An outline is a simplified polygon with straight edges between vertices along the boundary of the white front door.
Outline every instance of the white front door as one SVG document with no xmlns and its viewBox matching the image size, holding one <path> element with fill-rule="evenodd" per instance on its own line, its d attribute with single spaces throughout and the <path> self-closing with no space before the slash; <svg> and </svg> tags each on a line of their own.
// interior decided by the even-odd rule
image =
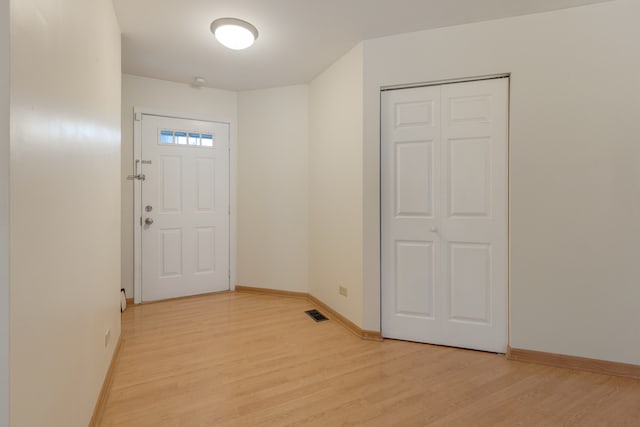
<svg viewBox="0 0 640 427">
<path fill-rule="evenodd" d="M 141 126 L 141 173 L 145 175 L 141 183 L 141 301 L 151 301 L 228 290 L 229 284 L 229 125 L 225 123 L 189 120 L 143 114 Z"/>
<path fill-rule="evenodd" d="M 381 112 L 381 194 L 382 332 L 384 337 L 505 353 L 507 344 L 508 180 L 508 78 L 385 91 L 382 95 Z"/>
</svg>

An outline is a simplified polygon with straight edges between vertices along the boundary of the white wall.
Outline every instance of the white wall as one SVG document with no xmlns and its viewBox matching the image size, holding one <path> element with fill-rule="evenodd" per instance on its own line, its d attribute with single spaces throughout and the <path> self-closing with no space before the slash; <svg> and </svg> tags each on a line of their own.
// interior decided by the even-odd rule
<svg viewBox="0 0 640 427">
<path fill-rule="evenodd" d="M 9 419 L 9 322 L 10 318 L 9 309 L 9 137 L 10 61 L 9 0 L 0 0 L 0 427 L 8 427 Z"/>
<path fill-rule="evenodd" d="M 134 166 L 133 145 L 133 115 L 134 107 L 141 108 L 145 111 L 196 119 L 227 121 L 231 123 L 231 163 L 235 164 L 237 156 L 235 152 L 237 136 L 237 96 L 236 92 L 206 88 L 199 88 L 184 84 L 123 74 L 122 79 L 122 145 L 121 174 L 122 198 L 122 287 L 126 289 L 127 297 L 133 298 L 134 257 L 133 222 L 134 209 L 132 181 L 127 181 L 126 176 L 133 173 Z M 234 270 L 235 254 L 235 247 L 231 247 L 232 272 Z M 235 202 L 232 189 L 232 211 L 235 212 Z M 231 228 L 235 228 L 235 217 L 232 215 Z M 235 177 L 231 176 L 231 186 L 235 185 Z"/>
<path fill-rule="evenodd" d="M 239 144 L 238 171 L 238 283 L 243 285 L 282 290 L 308 292 L 308 205 L 309 201 L 308 150 L 308 85 L 300 85 L 270 89 L 240 92 L 238 102 Z"/>
<path fill-rule="evenodd" d="M 310 214 L 309 218 L 310 236 L 309 265 L 310 293 L 324 302 L 358 325 L 362 324 L 363 281 L 362 276 L 362 160 L 363 148 L 362 143 L 363 55 L 362 44 L 359 44 L 310 83 L 309 119 L 310 139 L 309 157 L 310 193 Z M 348 297 L 341 296 L 338 292 L 339 285 L 348 287 Z"/>
<path fill-rule="evenodd" d="M 639 364 L 640 268 L 637 243 L 640 236 L 640 123 L 637 106 L 640 101 L 640 56 L 638 52 L 640 1 L 621 0 L 585 7 L 370 40 L 364 43 L 364 141 L 364 184 L 365 328 L 376 328 L 379 324 L 379 213 L 376 207 L 379 202 L 379 90 L 382 86 L 511 72 L 510 194 L 511 212 L 511 347 Z"/>
<path fill-rule="evenodd" d="M 11 2 L 11 49 L 10 234 L 10 292 L 11 426 L 85 427 L 89 422 L 120 332 L 119 292 L 120 274 L 120 34 L 111 0 L 57 0 L 20 0 Z M 111 331 L 110 343 L 105 347 L 105 333 Z"/>
</svg>

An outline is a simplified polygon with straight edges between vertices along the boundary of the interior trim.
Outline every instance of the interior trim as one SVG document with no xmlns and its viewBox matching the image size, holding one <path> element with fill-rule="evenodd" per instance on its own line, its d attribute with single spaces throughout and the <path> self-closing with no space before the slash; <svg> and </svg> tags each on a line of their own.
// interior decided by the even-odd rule
<svg viewBox="0 0 640 427">
<path fill-rule="evenodd" d="M 99 427 L 101 423 L 107 400 L 111 390 L 116 363 L 119 359 L 120 355 L 122 340 L 122 335 L 121 333 L 117 343 L 108 369 L 99 395 L 95 406 L 93 414 L 89 423 L 89 427 Z"/>
<path fill-rule="evenodd" d="M 528 362 L 562 368 L 581 370 L 596 373 L 635 379 L 640 379 L 640 365 L 629 364 L 595 359 L 530 350 L 513 348 L 509 346 L 507 350 L 507 359 L 514 361 Z"/>
<path fill-rule="evenodd" d="M 309 298 L 309 294 L 304 292 L 289 291 L 263 288 L 252 287 L 240 285 L 235 285 L 235 292 L 248 293 L 261 294 L 266 295 L 279 296 L 296 298 L 307 299 Z"/>
<path fill-rule="evenodd" d="M 446 79 L 432 81 L 407 84 L 403 84 L 382 86 L 380 89 L 381 92 L 392 90 L 415 88 L 419 87 L 438 86 L 450 84 L 463 83 L 467 82 L 488 80 L 506 78 L 510 78 L 511 73 L 502 73 L 500 74 L 496 74 L 470 77 Z"/>
<path fill-rule="evenodd" d="M 234 255 L 237 244 L 236 224 L 237 220 L 237 148 L 237 119 L 223 118 L 216 120 L 197 115 L 187 117 L 183 114 L 173 113 L 134 105 L 133 124 L 134 129 L 133 136 L 133 153 L 132 162 L 136 159 L 142 159 L 142 122 L 143 116 L 163 117 L 167 118 L 225 124 L 229 125 L 229 171 L 228 194 L 229 212 L 229 290 L 233 289 L 231 284 L 236 282 L 236 260 Z M 134 272 L 133 289 L 133 299 L 136 304 L 143 302 L 142 297 L 142 230 L 139 224 L 142 213 L 142 205 L 141 201 L 142 185 L 140 180 L 133 180 L 134 190 L 133 221 L 134 256 L 133 263 Z M 133 169 L 134 174 L 139 173 Z"/>
<path fill-rule="evenodd" d="M 378 341 L 383 341 L 380 331 L 372 331 L 364 330 L 317 298 L 309 293 L 301 292 L 279 290 L 236 285 L 235 290 L 237 292 L 252 293 L 257 294 L 305 299 L 314 305 L 318 306 L 329 318 L 334 320 L 363 340 Z"/>
</svg>

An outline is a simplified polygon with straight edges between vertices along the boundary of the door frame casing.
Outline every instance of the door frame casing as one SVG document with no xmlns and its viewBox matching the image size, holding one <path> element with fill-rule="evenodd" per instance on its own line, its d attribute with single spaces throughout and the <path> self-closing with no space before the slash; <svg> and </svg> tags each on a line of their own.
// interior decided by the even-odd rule
<svg viewBox="0 0 640 427">
<path fill-rule="evenodd" d="M 134 107 L 132 117 L 134 126 L 133 147 L 134 174 L 139 172 L 135 169 L 135 159 L 141 159 L 142 143 L 142 114 L 165 117 L 175 119 L 192 120 L 225 124 L 229 125 L 229 259 L 229 291 L 235 290 L 236 278 L 236 249 L 237 239 L 236 226 L 237 180 L 237 141 L 235 129 L 235 124 L 233 120 L 221 118 L 215 119 L 193 115 L 177 114 L 151 108 Z M 142 303 L 142 228 L 139 221 L 142 216 L 142 186 L 140 180 L 133 180 L 134 190 L 134 213 L 132 218 L 134 233 L 134 304 Z"/>
<path fill-rule="evenodd" d="M 511 141 L 511 94 L 512 76 L 511 72 L 502 73 L 468 77 L 455 78 L 404 84 L 380 86 L 378 94 L 378 122 L 381 127 L 382 119 L 382 94 L 386 91 L 433 86 L 478 81 L 507 78 L 507 116 L 506 163 L 507 209 L 506 264 L 506 288 L 506 337 L 507 349 L 510 348 L 511 338 L 511 234 L 511 182 L 510 157 Z M 383 263 L 382 244 L 382 151 L 382 132 L 378 136 L 378 228 L 380 232 L 378 236 L 379 254 L 378 252 L 379 270 L 378 294 L 379 300 L 379 329 L 382 334 L 382 324 L 383 318 L 382 313 L 383 299 L 382 290 L 383 284 L 382 267 Z"/>
</svg>

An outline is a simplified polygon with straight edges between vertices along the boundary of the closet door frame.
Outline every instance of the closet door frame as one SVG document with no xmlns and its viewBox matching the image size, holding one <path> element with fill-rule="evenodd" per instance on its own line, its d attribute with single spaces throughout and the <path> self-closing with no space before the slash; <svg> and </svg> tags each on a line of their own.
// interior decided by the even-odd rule
<svg viewBox="0 0 640 427">
<path fill-rule="evenodd" d="M 509 178 L 508 160 L 509 134 L 509 74 L 502 74 L 477 78 L 438 81 L 425 84 L 384 87 L 381 92 L 381 139 L 380 144 L 381 180 L 381 332 L 386 337 L 505 353 L 508 344 L 509 304 Z M 497 329 L 490 343 L 486 346 L 471 333 L 463 340 L 449 339 L 460 325 L 484 322 L 479 311 L 477 319 L 456 318 L 454 311 L 452 279 L 449 275 L 451 264 L 447 257 L 453 257 L 452 251 L 461 255 L 460 259 L 469 259 L 472 263 L 482 259 L 481 249 L 487 245 L 459 244 L 450 245 L 440 233 L 451 234 L 446 225 L 447 220 L 456 216 L 450 209 L 451 173 L 453 139 L 459 148 L 465 145 L 464 125 L 456 128 L 455 123 L 447 130 L 446 114 L 454 114 L 444 108 L 452 109 L 442 92 L 443 88 L 465 88 L 460 83 L 487 81 L 501 79 L 504 83 L 489 83 L 485 85 L 469 85 L 470 90 L 486 87 L 496 90 L 494 98 L 488 97 L 490 103 L 501 103 L 486 108 L 495 108 L 495 113 L 483 122 L 479 120 L 479 130 L 475 132 L 482 132 L 482 126 L 490 126 L 492 121 L 496 122 L 491 134 L 499 141 L 495 156 L 490 151 L 493 140 L 487 140 L 487 156 L 494 156 L 489 162 L 487 168 L 493 168 L 493 161 L 497 161 L 499 183 L 491 183 L 501 193 L 490 202 L 497 205 L 500 211 L 497 215 L 498 225 L 497 261 L 492 261 L 487 270 L 492 282 L 486 285 L 493 295 L 493 274 L 497 273 L 498 283 L 497 299 L 487 303 L 488 307 L 505 305 L 487 315 L 488 323 L 495 322 Z M 432 120 L 412 119 L 411 104 L 404 113 L 396 106 L 393 112 L 389 111 L 387 90 L 422 88 L 421 96 L 433 99 L 438 105 L 430 111 Z M 431 260 L 420 267 L 420 261 L 413 261 L 417 268 L 409 274 L 404 274 L 405 288 L 414 286 L 411 281 L 437 280 L 430 292 L 421 292 L 419 297 L 430 295 L 431 305 L 425 303 L 421 305 L 410 298 L 401 296 L 395 283 L 402 274 L 397 267 L 398 255 L 403 251 L 408 255 L 406 259 L 426 257 Z M 415 178 L 425 181 L 428 175 L 431 187 L 430 202 L 407 198 L 405 205 L 411 208 L 406 212 L 399 212 L 406 208 L 399 205 L 397 194 L 399 180 Z M 401 324 L 411 325 L 412 317 L 422 318 L 421 323 L 431 329 L 432 340 L 426 341 L 417 337 L 411 327 L 389 328 L 389 310 L 394 310 Z M 414 167 L 414 173 L 403 174 L 396 169 L 398 161 L 413 162 L 411 151 L 424 158 L 435 157 L 427 174 Z M 404 219 L 399 222 L 398 234 L 401 238 L 389 240 L 390 217 Z M 389 119 L 392 112 L 397 139 L 389 142 Z M 472 224 L 474 220 L 492 219 L 492 213 L 474 215 L 472 211 L 468 219 Z M 407 222 L 420 232 L 414 238 L 403 230 Z M 459 273 L 457 285 L 464 290 L 464 280 Z M 411 134 L 411 126 L 424 128 L 416 134 Z M 422 115 L 430 109 L 426 104 L 414 108 L 422 108 Z M 394 97 L 402 103 L 402 92 L 398 91 Z M 444 277 L 447 282 L 446 296 L 437 293 L 443 293 Z M 394 259 L 393 272 L 390 271 L 390 259 Z M 394 290 L 389 289 L 389 281 L 394 281 Z M 389 156 L 393 157 L 394 166 L 390 166 Z M 467 304 L 469 311 L 473 312 L 473 305 Z M 493 266 L 500 271 L 490 272 Z M 449 267 L 443 265 L 443 257 L 446 262 Z M 448 134 L 455 136 L 446 140 Z M 473 208 L 473 199 L 468 206 Z M 459 215 L 457 220 L 466 220 Z M 448 324 L 446 328 L 442 327 L 443 322 Z M 452 135 L 461 130 L 462 134 Z M 454 95 L 460 91 L 452 90 Z"/>
</svg>

